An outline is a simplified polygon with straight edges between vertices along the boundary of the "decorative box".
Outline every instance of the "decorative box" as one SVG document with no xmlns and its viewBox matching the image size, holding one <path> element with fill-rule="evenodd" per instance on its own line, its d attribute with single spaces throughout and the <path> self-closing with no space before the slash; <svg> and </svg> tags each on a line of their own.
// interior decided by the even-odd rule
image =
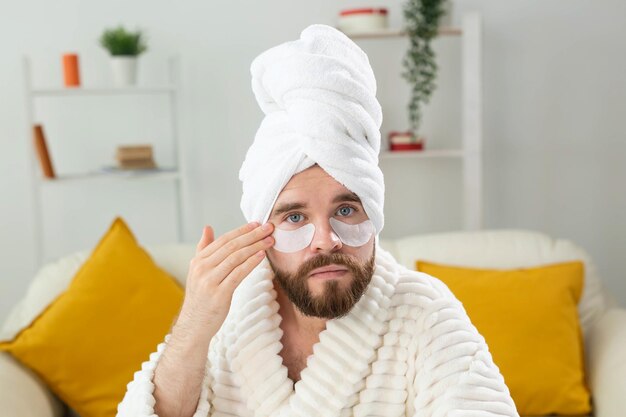
<svg viewBox="0 0 626 417">
<path fill-rule="evenodd" d="M 388 134 L 389 148 L 390 151 L 423 150 L 424 144 L 424 138 L 416 138 L 412 132 L 408 131 L 404 132 L 392 131 Z"/>
<path fill-rule="evenodd" d="M 375 31 L 388 28 L 388 12 L 387 8 L 360 8 L 356 9 L 348 9 L 340 11 L 340 15 L 338 21 L 338 29 L 348 34 L 352 34 Z"/>
</svg>

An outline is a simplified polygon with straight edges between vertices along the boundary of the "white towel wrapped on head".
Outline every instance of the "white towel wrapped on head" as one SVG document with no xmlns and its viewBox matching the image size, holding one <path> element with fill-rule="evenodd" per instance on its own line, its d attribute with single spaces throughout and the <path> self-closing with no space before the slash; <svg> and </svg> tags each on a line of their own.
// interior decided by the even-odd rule
<svg viewBox="0 0 626 417">
<path fill-rule="evenodd" d="M 241 208 L 247 220 L 265 223 L 280 192 L 292 176 L 316 163 L 334 179 L 359 196 L 365 211 L 379 234 L 384 225 L 384 178 L 378 164 L 382 110 L 376 96 L 376 81 L 367 56 L 352 40 L 339 30 L 325 24 L 313 24 L 303 30 L 298 40 L 285 42 L 265 51 L 255 58 L 251 64 L 252 88 L 258 103 L 265 115 L 239 172 L 239 178 L 243 184 Z"/>
</svg>

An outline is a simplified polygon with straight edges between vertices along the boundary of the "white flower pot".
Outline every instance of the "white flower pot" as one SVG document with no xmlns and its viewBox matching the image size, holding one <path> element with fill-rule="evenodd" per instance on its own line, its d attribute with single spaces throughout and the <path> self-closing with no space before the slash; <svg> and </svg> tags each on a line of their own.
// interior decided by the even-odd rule
<svg viewBox="0 0 626 417">
<path fill-rule="evenodd" d="M 111 63 L 114 85 L 118 87 L 126 87 L 135 85 L 137 80 L 137 56 L 111 56 Z"/>
</svg>

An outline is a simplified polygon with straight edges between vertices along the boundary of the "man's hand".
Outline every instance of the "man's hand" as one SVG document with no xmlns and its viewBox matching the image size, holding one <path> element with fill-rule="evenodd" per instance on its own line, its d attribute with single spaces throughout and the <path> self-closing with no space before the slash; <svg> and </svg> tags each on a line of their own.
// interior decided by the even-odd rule
<svg viewBox="0 0 626 417">
<path fill-rule="evenodd" d="M 214 240 L 212 226 L 204 227 L 202 236 L 197 246 L 195 257 L 191 259 L 186 283 L 185 297 L 178 321 L 182 320 L 193 328 L 200 328 L 213 335 L 217 332 L 223 323 L 229 311 L 233 293 L 242 280 L 260 263 L 265 255 L 265 250 L 271 247 L 274 243 L 274 238 L 270 236 L 274 228 L 273 224 L 265 223 L 266 230 L 255 222 L 240 227 L 229 232 Z"/>
</svg>

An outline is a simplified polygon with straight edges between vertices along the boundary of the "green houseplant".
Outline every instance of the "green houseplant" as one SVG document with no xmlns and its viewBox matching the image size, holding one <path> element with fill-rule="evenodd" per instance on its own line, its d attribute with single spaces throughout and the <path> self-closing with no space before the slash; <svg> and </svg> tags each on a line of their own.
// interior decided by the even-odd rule
<svg viewBox="0 0 626 417">
<path fill-rule="evenodd" d="M 435 81 L 437 70 L 437 66 L 434 52 L 431 46 L 431 41 L 438 33 L 440 19 L 446 12 L 447 0 L 407 0 L 403 7 L 403 12 L 405 24 L 405 29 L 408 34 L 410 46 L 402 62 L 406 71 L 401 74 L 411 85 L 411 96 L 408 107 L 411 125 L 411 131 L 414 137 L 417 138 L 422 119 L 422 105 L 428 103 L 430 97 L 436 86 Z"/>
<path fill-rule="evenodd" d="M 144 38 L 144 34 L 140 31 L 132 32 L 128 31 L 121 25 L 116 28 L 106 29 L 101 36 L 99 40 L 101 46 L 105 48 L 110 54 L 113 74 L 114 84 L 121 87 L 128 86 L 136 84 L 137 74 L 137 57 L 148 49 Z"/>
</svg>

